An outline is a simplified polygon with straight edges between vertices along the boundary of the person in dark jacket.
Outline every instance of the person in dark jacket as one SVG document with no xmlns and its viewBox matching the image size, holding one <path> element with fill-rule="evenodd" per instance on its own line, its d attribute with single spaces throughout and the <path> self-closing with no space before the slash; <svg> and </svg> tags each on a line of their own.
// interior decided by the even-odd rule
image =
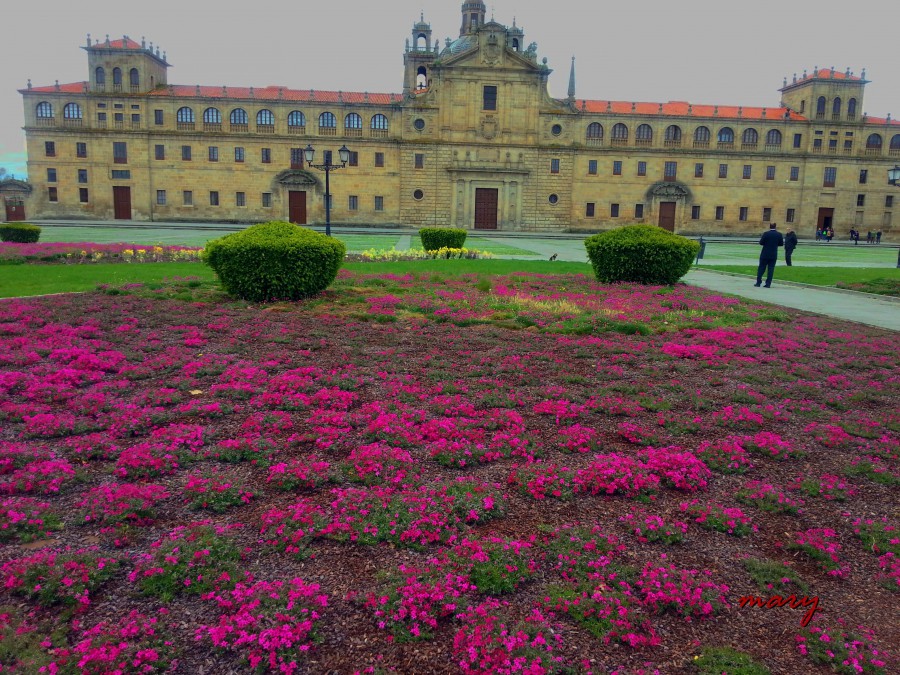
<svg viewBox="0 0 900 675">
<path fill-rule="evenodd" d="M 771 223 L 769 230 L 762 235 L 759 244 L 763 247 L 760 256 L 757 276 L 756 287 L 761 287 L 763 271 L 767 272 L 765 287 L 769 289 L 773 277 L 775 264 L 777 260 L 778 248 L 784 245 L 784 238 L 777 230 L 777 223 Z"/>
<path fill-rule="evenodd" d="M 792 228 L 789 228 L 784 238 L 785 260 L 787 266 L 792 266 L 791 259 L 792 252 L 796 248 L 798 239 Z"/>
</svg>

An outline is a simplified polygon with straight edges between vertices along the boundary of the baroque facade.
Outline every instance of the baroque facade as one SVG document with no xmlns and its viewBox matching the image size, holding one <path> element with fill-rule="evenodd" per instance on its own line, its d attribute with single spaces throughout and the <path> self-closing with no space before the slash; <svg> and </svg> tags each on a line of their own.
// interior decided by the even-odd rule
<svg viewBox="0 0 900 675">
<path fill-rule="evenodd" d="M 304 167 L 301 149 L 314 144 L 319 162 L 345 144 L 351 151 L 349 166 L 340 172 L 331 206 L 332 224 L 434 226 L 530 231 L 597 231 L 632 222 L 649 222 L 683 234 L 757 234 L 765 222 L 789 223 L 803 236 L 811 236 L 816 226 L 833 225 L 841 237 L 851 226 L 892 236 L 894 188 L 887 184 L 886 171 L 900 159 L 900 124 L 862 114 L 866 75 L 820 68 L 784 81 L 778 106 L 764 107 L 628 102 L 576 98 L 573 57 L 567 99 L 555 99 L 548 94 L 549 68 L 520 28 L 487 20 L 483 1 L 464 2 L 459 38 L 439 46 L 424 18 L 414 24 L 405 49 L 402 93 L 334 92 L 282 87 L 244 88 L 168 84 L 166 53 L 128 38 L 87 42 L 88 81 L 22 89 L 31 188 L 24 205 L 30 219 L 121 219 L 141 221 L 252 222 L 279 219 L 312 224 L 325 222 L 324 174 Z"/>
</svg>

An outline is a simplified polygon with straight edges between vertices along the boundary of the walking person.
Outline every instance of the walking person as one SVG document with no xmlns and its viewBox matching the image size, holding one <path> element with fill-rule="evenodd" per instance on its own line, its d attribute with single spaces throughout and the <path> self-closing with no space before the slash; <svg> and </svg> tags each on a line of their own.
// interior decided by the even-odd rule
<svg viewBox="0 0 900 675">
<path fill-rule="evenodd" d="M 881 240 L 882 232 L 883 231 L 879 230 L 876 233 L 876 238 L 875 242 L 876 244 L 880 244 Z"/>
<path fill-rule="evenodd" d="M 770 229 L 762 235 L 759 244 L 763 247 L 760 255 L 757 276 L 756 287 L 762 286 L 762 277 L 765 270 L 767 274 L 765 285 L 766 289 L 770 287 L 774 272 L 774 268 L 777 260 L 778 248 L 784 245 L 784 239 L 780 232 L 777 231 L 777 223 L 770 223 Z"/>
<path fill-rule="evenodd" d="M 796 248 L 798 241 L 797 237 L 792 228 L 788 228 L 784 237 L 785 261 L 787 266 L 792 266 L 791 258 L 793 250 Z"/>
</svg>

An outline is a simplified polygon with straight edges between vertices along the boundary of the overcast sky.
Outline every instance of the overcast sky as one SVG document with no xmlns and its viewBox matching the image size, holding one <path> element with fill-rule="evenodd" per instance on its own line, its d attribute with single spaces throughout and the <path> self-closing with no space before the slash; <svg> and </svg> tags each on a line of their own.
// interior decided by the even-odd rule
<svg viewBox="0 0 900 675">
<path fill-rule="evenodd" d="M 621 0 L 615 3 L 592 0 L 498 0 L 487 2 L 488 16 L 507 26 L 515 21 L 525 32 L 525 43 L 538 42 L 538 60 L 546 56 L 551 69 L 550 94 L 565 97 L 571 56 L 576 56 L 577 98 L 662 102 L 682 99 L 695 104 L 778 106 L 783 78 L 816 67 L 865 72 L 869 81 L 862 110 L 872 116 L 900 116 L 900 41 L 897 33 L 900 0 L 756 0 L 744 3 L 727 0 Z M 4 62 L 0 71 L 0 165 L 19 175 L 25 172 L 22 98 L 17 92 L 30 77 L 35 87 L 88 79 L 84 46 L 87 32 L 96 38 L 144 37 L 168 52 L 170 84 L 242 86 L 280 85 L 288 88 L 401 93 L 404 43 L 421 11 L 443 49 L 444 37 L 458 38 L 461 0 L 310 0 L 254 2 L 247 0 L 157 0 L 148 3 L 131 0 L 43 0 L 5 3 L 1 18 Z"/>
</svg>

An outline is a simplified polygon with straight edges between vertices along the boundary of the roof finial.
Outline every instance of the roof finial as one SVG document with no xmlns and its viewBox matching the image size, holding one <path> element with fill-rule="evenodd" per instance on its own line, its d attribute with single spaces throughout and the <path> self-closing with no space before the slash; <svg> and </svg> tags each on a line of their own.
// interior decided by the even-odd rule
<svg viewBox="0 0 900 675">
<path fill-rule="evenodd" d="M 850 68 L 848 66 L 846 69 L 845 76 L 849 78 L 851 74 Z"/>
<path fill-rule="evenodd" d="M 109 34 L 106 34 L 106 47 L 110 47 L 110 45 Z"/>
<path fill-rule="evenodd" d="M 146 45 L 145 36 L 142 36 L 141 43 L 141 47 L 142 49 L 146 49 Z"/>
<path fill-rule="evenodd" d="M 249 89 L 249 96 L 252 97 L 250 98 L 255 97 L 254 88 L 251 86 Z"/>
<path fill-rule="evenodd" d="M 30 78 L 27 81 L 27 89 L 32 89 L 32 82 Z"/>
<path fill-rule="evenodd" d="M 59 82 L 57 79 L 55 82 L 55 87 L 56 91 L 60 91 L 60 87 Z"/>
<path fill-rule="evenodd" d="M 166 61 L 166 53 L 167 52 L 163 51 L 162 56 L 162 60 L 165 61 Z"/>
<path fill-rule="evenodd" d="M 783 80 L 783 87 L 787 87 L 787 80 L 786 75 Z"/>
<path fill-rule="evenodd" d="M 567 95 L 570 100 L 574 100 L 575 94 L 575 58 L 573 54 L 571 61 L 571 65 L 569 81 Z"/>
<path fill-rule="evenodd" d="M 832 80 L 835 76 L 834 66 L 831 66 L 830 73 L 830 77 Z"/>
<path fill-rule="evenodd" d="M 814 65 L 813 77 L 818 77 L 819 70 L 817 65 Z"/>
<path fill-rule="evenodd" d="M 807 76 L 807 71 L 805 68 L 803 72 L 803 78 L 801 79 L 807 79 L 808 75 Z"/>
<path fill-rule="evenodd" d="M 223 85 L 222 90 L 222 98 L 227 97 L 227 87 Z"/>
<path fill-rule="evenodd" d="M 866 74 L 866 70 L 864 67 L 861 72 L 861 79 L 864 80 L 865 80 Z"/>
<path fill-rule="evenodd" d="M 201 89 L 199 84 L 198 83 L 195 87 L 195 94 L 196 96 L 200 96 L 201 94 Z"/>
<path fill-rule="evenodd" d="M 91 46 L 91 34 L 89 33 L 87 33 L 87 47 L 90 48 Z"/>
<path fill-rule="evenodd" d="M 420 10 L 420 22 L 424 23 L 424 14 L 423 10 Z"/>
<path fill-rule="evenodd" d="M 794 73 L 793 74 L 793 82 L 791 83 L 796 83 L 797 81 L 797 76 L 796 72 Z"/>
</svg>

